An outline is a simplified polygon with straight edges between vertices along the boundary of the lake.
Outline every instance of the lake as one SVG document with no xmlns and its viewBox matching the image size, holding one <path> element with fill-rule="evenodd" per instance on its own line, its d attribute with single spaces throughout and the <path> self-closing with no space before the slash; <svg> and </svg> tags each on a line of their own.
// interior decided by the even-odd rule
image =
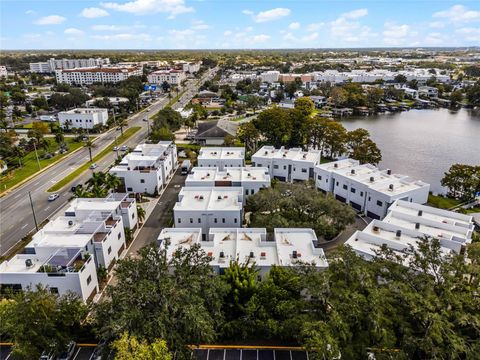
<svg viewBox="0 0 480 360">
<path fill-rule="evenodd" d="M 480 114 L 464 109 L 453 111 L 446 109 L 414 110 L 403 112 L 376 115 L 364 117 L 351 117 L 340 120 L 347 130 L 351 130 L 362 127 L 368 130 L 382 152 L 382 161 L 379 165 L 380 168 L 390 168 L 396 173 L 400 173 L 431 184 L 431 191 L 435 193 L 444 193 L 445 189 L 440 185 L 440 180 L 452 164 L 459 163 L 475 165 L 480 165 Z"/>
</svg>

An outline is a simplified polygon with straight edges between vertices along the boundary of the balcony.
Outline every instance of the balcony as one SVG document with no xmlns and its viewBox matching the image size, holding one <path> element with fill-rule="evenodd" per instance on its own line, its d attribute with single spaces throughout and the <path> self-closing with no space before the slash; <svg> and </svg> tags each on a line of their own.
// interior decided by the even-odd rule
<svg viewBox="0 0 480 360">
<path fill-rule="evenodd" d="M 91 260 L 91 255 L 87 253 L 82 253 L 81 249 L 73 248 L 66 248 L 58 250 L 39 268 L 37 272 L 42 273 L 46 273 L 50 276 L 64 276 L 68 273 L 82 272 L 85 267 Z"/>
</svg>

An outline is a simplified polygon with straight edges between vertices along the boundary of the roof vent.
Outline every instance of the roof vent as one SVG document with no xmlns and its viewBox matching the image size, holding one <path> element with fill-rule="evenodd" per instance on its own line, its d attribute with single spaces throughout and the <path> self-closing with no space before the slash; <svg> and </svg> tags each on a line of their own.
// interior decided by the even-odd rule
<svg viewBox="0 0 480 360">
<path fill-rule="evenodd" d="M 423 211 L 421 210 L 418 211 L 418 216 L 422 216 L 423 215 Z"/>
<path fill-rule="evenodd" d="M 373 231 L 375 232 L 379 232 L 379 227 L 377 226 L 373 226 Z"/>
<path fill-rule="evenodd" d="M 352 175 L 355 175 L 355 169 L 352 169 L 351 172 Z"/>
<path fill-rule="evenodd" d="M 230 176 L 230 173 L 228 172 L 225 174 L 228 176 Z"/>
<path fill-rule="evenodd" d="M 268 151 L 264 151 L 266 152 L 263 154 L 268 155 Z"/>
<path fill-rule="evenodd" d="M 389 185 L 389 190 L 392 191 L 394 190 L 394 185 L 392 184 Z"/>
<path fill-rule="evenodd" d="M 337 168 L 338 168 L 338 163 L 334 163 L 334 167 Z"/>
<path fill-rule="evenodd" d="M 73 221 L 71 220 L 69 220 L 68 223 L 69 226 L 72 226 L 73 225 Z"/>
<path fill-rule="evenodd" d="M 222 198 L 222 196 L 220 195 L 216 198 L 219 200 L 223 199 Z"/>
<path fill-rule="evenodd" d="M 308 154 L 303 154 L 303 159 L 306 159 L 307 155 Z"/>
<path fill-rule="evenodd" d="M 417 231 L 420 227 L 420 223 L 416 223 L 415 225 L 415 229 L 417 229 Z"/>
<path fill-rule="evenodd" d="M 387 169 L 387 174 L 389 175 L 393 174 L 392 173 L 391 169 Z"/>
<path fill-rule="evenodd" d="M 293 251 L 292 252 L 292 258 L 296 259 L 297 257 L 297 251 L 295 250 Z"/>
<path fill-rule="evenodd" d="M 399 238 L 400 238 L 402 233 L 401 230 L 397 230 L 396 233 L 396 237 Z"/>
<path fill-rule="evenodd" d="M 286 154 L 283 154 L 284 159 L 286 156 Z"/>
<path fill-rule="evenodd" d="M 210 173 L 207 173 L 206 176 L 209 177 L 210 175 Z"/>
<path fill-rule="evenodd" d="M 203 194 L 202 196 L 201 194 L 199 197 L 200 200 L 203 200 L 204 198 Z"/>
<path fill-rule="evenodd" d="M 370 182 L 374 182 L 374 177 L 370 177 Z"/>
<path fill-rule="evenodd" d="M 26 259 L 25 262 L 26 267 L 29 268 L 33 266 L 33 263 L 31 259 Z"/>
</svg>

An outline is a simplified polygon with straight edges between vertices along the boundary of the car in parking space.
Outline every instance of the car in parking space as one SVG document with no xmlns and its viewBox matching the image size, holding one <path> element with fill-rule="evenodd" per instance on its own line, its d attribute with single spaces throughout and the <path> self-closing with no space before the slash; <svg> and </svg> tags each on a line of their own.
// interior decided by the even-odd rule
<svg viewBox="0 0 480 360">
<path fill-rule="evenodd" d="M 76 343 L 72 341 L 70 341 L 64 350 L 60 354 L 57 358 L 57 360 L 69 360 L 73 359 L 74 354 L 76 346 Z"/>
<path fill-rule="evenodd" d="M 98 167 L 99 166 L 95 163 L 93 163 L 90 165 L 90 169 L 92 169 L 92 170 Z"/>
<path fill-rule="evenodd" d="M 127 151 L 128 150 L 128 146 L 124 145 L 122 146 L 121 146 L 120 150 L 123 151 Z"/>
<path fill-rule="evenodd" d="M 56 200 L 59 196 L 59 194 L 57 193 L 52 193 L 54 194 L 50 194 L 48 197 L 48 201 L 52 201 Z"/>
</svg>

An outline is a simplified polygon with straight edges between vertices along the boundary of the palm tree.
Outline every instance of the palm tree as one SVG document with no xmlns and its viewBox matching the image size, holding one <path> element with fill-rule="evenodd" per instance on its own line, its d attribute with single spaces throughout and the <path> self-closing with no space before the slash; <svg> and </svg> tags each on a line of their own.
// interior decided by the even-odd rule
<svg viewBox="0 0 480 360">
<path fill-rule="evenodd" d="M 78 186 L 75 188 L 74 195 L 75 197 L 80 198 L 88 198 L 92 197 L 92 193 L 86 188 L 82 186 Z"/>
<path fill-rule="evenodd" d="M 142 223 L 145 219 L 146 214 L 145 210 L 141 206 L 137 204 L 137 214 L 139 222 Z"/>
<path fill-rule="evenodd" d="M 55 141 L 60 147 L 64 142 L 64 135 L 62 131 L 60 129 L 59 131 L 55 133 Z"/>
<path fill-rule="evenodd" d="M 126 120 L 124 119 L 122 119 L 117 121 L 117 126 L 119 126 L 121 131 L 121 135 L 123 136 L 123 128 L 128 126 L 128 124 Z"/>
<path fill-rule="evenodd" d="M 95 172 L 97 173 L 93 173 L 91 178 L 87 181 L 87 184 L 90 189 L 92 189 L 92 193 L 94 187 L 101 188 L 103 188 L 104 187 L 106 182 L 105 173 L 101 172 Z"/>
<path fill-rule="evenodd" d="M 95 185 L 91 187 L 90 186 L 91 192 L 93 197 L 98 198 L 102 198 L 106 197 L 107 193 L 107 189 L 104 187 L 96 185 Z"/>
<path fill-rule="evenodd" d="M 111 190 L 116 190 L 122 183 L 121 179 L 116 175 L 114 174 L 107 173 L 105 177 L 105 185 L 106 189 Z"/>
<path fill-rule="evenodd" d="M 90 161 L 90 162 L 94 161 L 92 159 L 92 148 L 95 148 L 96 146 L 91 139 L 87 139 L 84 144 L 84 146 L 88 148 Z"/>
</svg>

